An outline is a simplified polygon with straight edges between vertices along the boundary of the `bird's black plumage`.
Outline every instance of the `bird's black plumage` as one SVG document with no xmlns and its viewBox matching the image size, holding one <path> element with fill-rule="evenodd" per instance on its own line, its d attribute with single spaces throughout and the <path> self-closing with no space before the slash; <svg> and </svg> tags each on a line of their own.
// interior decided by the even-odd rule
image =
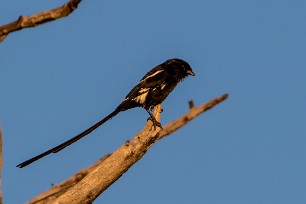
<svg viewBox="0 0 306 204">
<path fill-rule="evenodd" d="M 175 58 L 174 59 L 170 59 L 159 65 L 154 68 L 145 75 L 140 81 L 127 95 L 124 100 L 114 111 L 104 118 L 92 126 L 76 136 L 65 142 L 43 153 L 36 156 L 17 165 L 17 167 L 22 168 L 32 163 L 49 154 L 58 152 L 85 136 L 87 135 L 120 112 L 133 108 L 137 107 L 141 107 L 145 109 L 149 114 L 154 126 L 159 126 L 161 127 L 152 114 L 150 110 L 155 106 L 163 102 L 176 86 L 177 84 L 189 75 L 195 76 L 189 64 L 183 60 Z"/>
</svg>

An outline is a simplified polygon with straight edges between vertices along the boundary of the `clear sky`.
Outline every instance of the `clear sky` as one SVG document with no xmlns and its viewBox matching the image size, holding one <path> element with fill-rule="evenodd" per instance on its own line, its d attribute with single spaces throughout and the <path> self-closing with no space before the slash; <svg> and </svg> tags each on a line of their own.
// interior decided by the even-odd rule
<svg viewBox="0 0 306 204">
<path fill-rule="evenodd" d="M 108 1 L 94 0 L 82 2 L 71 16 L 37 27 L 13 33 L 0 44 L 0 124 L 3 130 L 4 153 L 3 186 L 4 203 L 23 203 L 55 184 L 59 183 L 81 169 L 88 166 L 104 155 L 116 149 L 143 127 L 148 116 L 143 109 L 133 109 L 122 113 L 79 142 L 59 153 L 51 155 L 24 169 L 15 168 L 17 164 L 68 139 L 91 125 L 115 109 L 134 85 L 152 68 L 170 58 L 177 57 L 189 62 L 197 76 L 185 79 L 163 103 L 162 124 L 166 124 L 188 111 L 188 100 L 193 99 L 196 105 L 227 92 L 231 95 L 228 100 L 193 121 L 169 137 L 155 144 L 150 151 L 119 180 L 100 196 L 95 203 L 152 203 L 269 204 L 306 204 L 306 14 L 306 0 L 204 0 Z M 21 15 L 28 15 L 59 6 L 66 1 L 27 1 L 3 0 L 0 7 L 0 25 L 11 22 Z"/>
</svg>

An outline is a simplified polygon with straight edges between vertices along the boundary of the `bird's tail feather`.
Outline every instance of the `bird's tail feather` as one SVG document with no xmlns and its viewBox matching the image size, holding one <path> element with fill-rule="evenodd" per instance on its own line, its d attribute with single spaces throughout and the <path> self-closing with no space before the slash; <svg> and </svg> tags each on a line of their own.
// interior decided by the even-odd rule
<svg viewBox="0 0 306 204">
<path fill-rule="evenodd" d="M 22 168 L 44 157 L 52 153 L 56 153 L 60 151 L 70 145 L 82 138 L 84 137 L 100 126 L 107 121 L 115 116 L 120 112 L 122 111 L 122 107 L 124 104 L 124 102 L 118 106 L 114 111 L 104 118 L 89 128 L 72 138 L 63 143 L 36 156 L 17 165 L 17 167 Z"/>
</svg>

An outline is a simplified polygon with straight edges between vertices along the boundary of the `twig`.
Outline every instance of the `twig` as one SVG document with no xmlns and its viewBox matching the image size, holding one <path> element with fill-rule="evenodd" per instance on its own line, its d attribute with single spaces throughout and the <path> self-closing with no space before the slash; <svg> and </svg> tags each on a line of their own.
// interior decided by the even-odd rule
<svg viewBox="0 0 306 204">
<path fill-rule="evenodd" d="M 195 118 L 204 112 L 212 108 L 216 105 L 220 103 L 228 98 L 228 94 L 224 94 L 211 100 L 203 104 L 198 107 L 192 107 L 189 111 L 189 112 L 173 121 L 163 126 L 163 131 L 160 132 L 158 140 L 159 139 L 161 139 L 166 136 L 172 133 L 178 129 L 182 127 Z"/>
<path fill-rule="evenodd" d="M 0 27 L 0 43 L 11 33 L 25 28 L 38 26 L 38 25 L 46 23 L 60 18 L 68 16 L 71 13 L 76 9 L 81 0 L 70 0 L 70 1 L 66 3 L 61 6 L 54 9 L 45 11 L 35 14 L 28 16 L 21 16 L 15 21 L 5 25 L 1 26 Z"/>
</svg>

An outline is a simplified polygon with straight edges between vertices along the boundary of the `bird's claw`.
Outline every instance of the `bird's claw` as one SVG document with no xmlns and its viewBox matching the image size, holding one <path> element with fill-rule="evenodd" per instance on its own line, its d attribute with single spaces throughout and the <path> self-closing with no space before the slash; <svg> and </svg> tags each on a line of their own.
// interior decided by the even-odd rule
<svg viewBox="0 0 306 204">
<path fill-rule="evenodd" d="M 153 124 L 154 130 L 156 130 L 156 126 L 157 126 L 163 130 L 161 123 L 156 120 L 155 118 L 151 117 L 150 116 L 147 120 L 147 121 L 151 120 Z"/>
</svg>

